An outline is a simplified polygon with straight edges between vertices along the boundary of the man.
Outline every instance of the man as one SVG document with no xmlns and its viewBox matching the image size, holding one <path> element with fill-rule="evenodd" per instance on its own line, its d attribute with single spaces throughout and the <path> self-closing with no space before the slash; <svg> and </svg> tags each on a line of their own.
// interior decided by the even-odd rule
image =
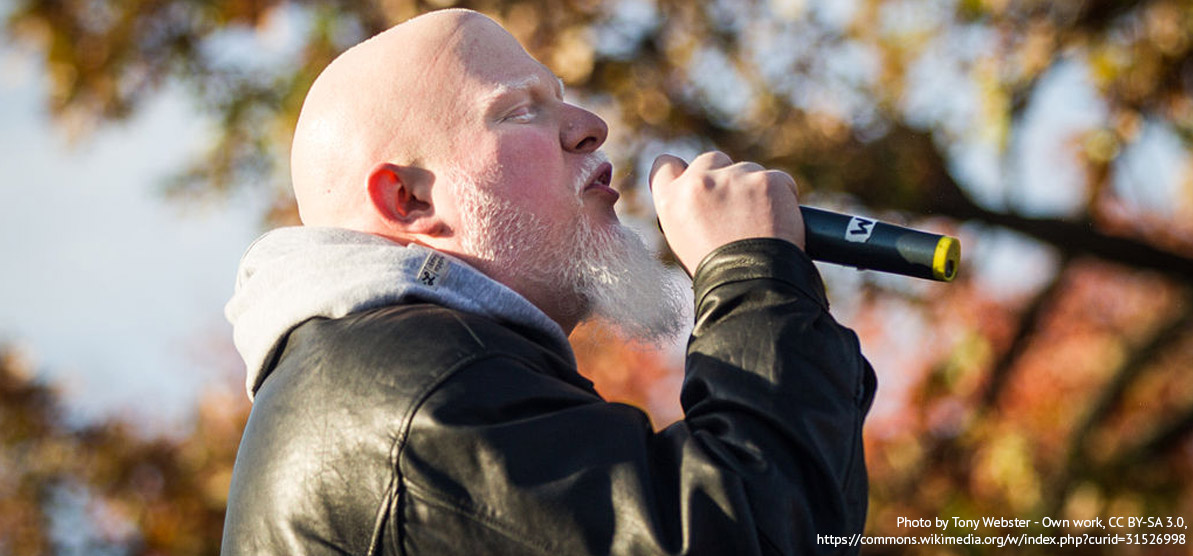
<svg viewBox="0 0 1193 556">
<path fill-rule="evenodd" d="M 785 174 L 708 152 L 690 163 L 665 155 L 656 160 L 651 182 L 660 223 L 680 263 L 694 276 L 696 319 L 685 368 L 684 420 L 656 434 L 640 410 L 603 401 L 577 372 L 566 335 L 585 318 L 605 317 L 639 338 L 675 334 L 684 305 L 639 239 L 618 224 L 609 163 L 598 153 L 608 130 L 598 117 L 564 101 L 560 82 L 495 22 L 475 12 L 449 9 L 405 22 L 343 53 L 313 83 L 297 125 L 292 156 L 293 183 L 304 226 L 270 232 L 246 252 L 228 313 L 249 372 L 246 386 L 255 404 L 237 457 L 224 535 L 224 554 L 799 554 L 838 551 L 819 537 L 858 534 L 864 526 L 867 490 L 861 440 L 862 421 L 873 397 L 874 376 L 853 335 L 830 318 L 819 277 L 806 255 L 794 181 Z"/>
</svg>

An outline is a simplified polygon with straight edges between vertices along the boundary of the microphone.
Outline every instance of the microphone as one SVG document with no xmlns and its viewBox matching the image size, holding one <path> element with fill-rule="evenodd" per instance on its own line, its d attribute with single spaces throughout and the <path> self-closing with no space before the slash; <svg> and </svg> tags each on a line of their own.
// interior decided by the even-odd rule
<svg viewBox="0 0 1193 556">
<path fill-rule="evenodd" d="M 916 230 L 866 218 L 802 206 L 800 210 L 804 220 L 806 241 L 805 252 L 814 260 L 872 270 L 950 283 L 956 276 L 960 262 L 960 242 L 956 238 Z"/>
</svg>

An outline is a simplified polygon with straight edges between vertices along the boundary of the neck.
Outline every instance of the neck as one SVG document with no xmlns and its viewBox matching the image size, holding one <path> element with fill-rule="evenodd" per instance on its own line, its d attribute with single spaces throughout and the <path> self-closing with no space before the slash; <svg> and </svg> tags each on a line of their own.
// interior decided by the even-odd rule
<svg viewBox="0 0 1193 556">
<path fill-rule="evenodd" d="M 566 335 L 570 335 L 577 325 L 587 315 L 587 302 L 568 288 L 567 292 L 560 284 L 541 281 L 533 281 L 519 280 L 515 277 L 489 275 L 522 296 L 538 308 L 561 327 Z"/>
<path fill-rule="evenodd" d="M 565 335 L 570 335 L 588 313 L 588 303 L 573 291 L 558 282 L 547 279 L 535 280 L 498 266 L 488 261 L 463 253 L 448 251 L 454 256 L 463 260 L 492 279 L 504 285 L 523 297 L 561 327 Z"/>
</svg>

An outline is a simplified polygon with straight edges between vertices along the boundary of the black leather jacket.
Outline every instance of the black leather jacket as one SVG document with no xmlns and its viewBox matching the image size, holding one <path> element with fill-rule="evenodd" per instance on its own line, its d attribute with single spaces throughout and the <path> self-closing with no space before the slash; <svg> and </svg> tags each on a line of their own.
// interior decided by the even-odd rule
<svg viewBox="0 0 1193 556">
<path fill-rule="evenodd" d="M 831 319 L 818 273 L 804 254 L 788 242 L 760 239 L 729 244 L 710 255 L 695 274 L 696 322 L 689 345 L 682 396 L 685 419 L 656 434 L 641 410 L 603 401 L 563 354 L 549 350 L 535 333 L 429 304 L 398 305 L 334 319 L 312 319 L 293 330 L 260 388 L 240 447 L 231 488 L 223 544 L 223 554 L 545 554 L 799 554 L 856 552 L 817 541 L 862 532 L 866 515 L 867 487 L 862 444 L 862 421 L 874 395 L 875 379 L 854 334 Z"/>
</svg>

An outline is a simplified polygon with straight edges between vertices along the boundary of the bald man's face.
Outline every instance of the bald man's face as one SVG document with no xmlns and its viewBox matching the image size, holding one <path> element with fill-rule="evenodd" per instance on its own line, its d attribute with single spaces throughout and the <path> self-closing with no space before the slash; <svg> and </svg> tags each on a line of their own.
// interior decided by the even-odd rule
<svg viewBox="0 0 1193 556">
<path fill-rule="evenodd" d="M 678 292 L 662 292 L 669 282 L 665 268 L 656 261 L 637 236 L 621 226 L 613 209 L 618 193 L 609 186 L 613 168 L 599 149 L 607 136 L 606 124 L 596 115 L 564 101 L 561 83 L 548 69 L 529 56 L 511 35 L 489 20 L 474 20 L 463 25 L 452 55 L 428 80 L 443 80 L 427 90 L 448 95 L 437 100 L 450 135 L 432 193 L 435 209 L 454 231 L 449 248 L 485 272 L 524 295 L 558 321 L 566 323 L 596 314 L 623 324 L 623 329 L 640 338 L 672 334 L 679 324 Z M 665 315 L 657 312 L 661 299 Z"/>
<path fill-rule="evenodd" d="M 490 18 L 467 10 L 443 10 L 414 18 L 349 49 L 329 65 L 313 83 L 299 118 L 290 160 L 294 189 L 304 224 L 346 227 L 387 237 L 401 243 L 419 243 L 456 255 L 528 299 L 567 330 L 589 314 L 603 314 L 615 321 L 626 321 L 616 313 L 658 306 L 667 287 L 666 272 L 634 234 L 621 227 L 613 208 L 619 194 L 609 187 L 613 168 L 598 150 L 607 136 L 606 124 L 596 115 L 564 101 L 560 81 L 545 67 L 529 56 L 515 39 Z M 628 327 L 642 335 L 642 321 L 659 321 L 641 312 Z"/>
<path fill-rule="evenodd" d="M 561 83 L 548 69 L 529 56 L 510 34 L 486 19 L 465 23 L 448 68 L 437 75 L 446 82 L 430 87 L 434 95 L 456 93 L 451 101 L 438 104 L 457 121 L 447 129 L 453 140 L 447 142 L 446 163 L 461 174 L 466 175 L 489 194 L 523 208 L 550 222 L 568 222 L 582 216 L 606 223 L 616 223 L 613 206 L 618 194 L 608 186 L 613 168 L 596 152 L 606 138 L 607 126 L 598 116 L 564 101 Z M 452 198 L 436 199 L 441 208 L 451 208 Z M 460 220 L 457 224 L 466 228 L 468 223 Z"/>
</svg>

